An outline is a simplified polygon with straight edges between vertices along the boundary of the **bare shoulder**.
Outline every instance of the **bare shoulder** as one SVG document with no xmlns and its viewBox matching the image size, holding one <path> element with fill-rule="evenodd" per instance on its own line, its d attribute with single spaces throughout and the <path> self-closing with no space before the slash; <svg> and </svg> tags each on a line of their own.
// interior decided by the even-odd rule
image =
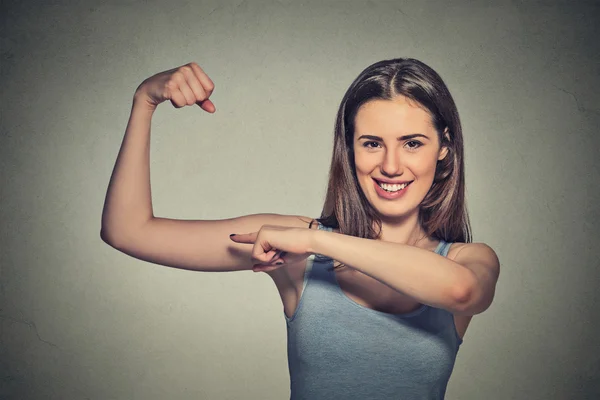
<svg viewBox="0 0 600 400">
<path fill-rule="evenodd" d="M 476 276 L 478 281 L 486 288 L 483 290 L 492 293 L 499 277 L 500 271 L 500 261 L 495 251 L 488 244 L 476 242 L 478 243 L 456 243 L 452 245 L 448 253 L 448 258 L 462 265 L 470 270 Z"/>
<path fill-rule="evenodd" d="M 498 264 L 498 258 L 496 252 L 487 244 L 480 242 L 469 243 L 455 242 L 451 244 L 447 257 L 457 262 L 460 259 L 478 259 L 488 263 L 494 264 Z"/>
</svg>

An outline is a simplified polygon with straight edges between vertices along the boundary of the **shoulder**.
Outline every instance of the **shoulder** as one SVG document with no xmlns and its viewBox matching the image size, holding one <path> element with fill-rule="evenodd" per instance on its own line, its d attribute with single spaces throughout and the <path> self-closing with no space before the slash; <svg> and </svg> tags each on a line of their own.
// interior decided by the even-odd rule
<svg viewBox="0 0 600 400">
<path fill-rule="evenodd" d="M 466 296 L 469 300 L 463 303 L 465 308 L 459 313 L 466 316 L 478 314 L 486 310 L 491 304 L 493 300 L 496 286 L 500 273 L 500 263 L 496 253 L 491 247 L 484 243 L 463 243 L 454 250 L 453 260 L 471 272 L 470 277 L 465 280 Z"/>
<path fill-rule="evenodd" d="M 490 246 L 486 244 L 481 242 L 469 243 L 457 242 L 453 242 L 450 247 L 448 254 L 448 258 L 457 261 L 466 257 L 471 258 L 475 257 L 489 260 L 493 260 L 498 258 L 496 253 Z"/>
<path fill-rule="evenodd" d="M 448 258 L 472 270 L 476 270 L 485 271 L 493 276 L 498 277 L 500 269 L 500 261 L 495 251 L 489 245 L 480 242 L 472 243 L 465 243 L 457 242 L 452 244 L 448 252 Z"/>
</svg>

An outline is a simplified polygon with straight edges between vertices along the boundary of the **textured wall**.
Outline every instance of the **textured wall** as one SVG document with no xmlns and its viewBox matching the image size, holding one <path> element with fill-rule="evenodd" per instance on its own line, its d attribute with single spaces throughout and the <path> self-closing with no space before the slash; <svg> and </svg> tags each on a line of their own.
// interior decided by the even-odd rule
<svg viewBox="0 0 600 400">
<path fill-rule="evenodd" d="M 0 230 L 0 397 L 10 399 L 279 399 L 289 397 L 285 327 L 279 295 L 268 275 L 245 272 L 210 274 L 168 268 L 130 258 L 100 240 L 100 217 L 107 185 L 128 118 L 134 88 L 149 75 L 196 60 L 214 80 L 217 114 L 209 115 L 195 106 L 176 110 L 168 102 L 160 106 L 153 119 L 151 157 L 153 203 L 156 216 L 187 219 L 217 219 L 264 211 L 318 216 L 322 205 L 331 151 L 334 115 L 345 89 L 363 68 L 379 59 L 408 56 L 424 60 L 442 75 L 456 99 L 464 126 L 468 201 L 475 240 L 490 244 L 500 256 L 502 271 L 493 307 L 472 319 L 448 387 L 448 399 L 588 399 L 600 397 L 598 232 L 600 95 L 599 4 L 593 1 L 496 1 L 332 2 L 170 1 L 53 1 L 40 5 L 27 1 L 1 3 Z"/>
</svg>

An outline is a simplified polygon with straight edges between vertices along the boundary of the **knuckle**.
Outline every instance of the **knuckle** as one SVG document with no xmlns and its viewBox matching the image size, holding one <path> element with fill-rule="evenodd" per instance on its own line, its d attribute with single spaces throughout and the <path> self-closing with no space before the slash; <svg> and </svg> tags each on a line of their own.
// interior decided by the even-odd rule
<svg viewBox="0 0 600 400">
<path fill-rule="evenodd" d="M 191 66 L 187 65 L 186 65 L 182 67 L 181 66 L 180 70 L 183 74 L 188 75 L 193 73 Z"/>
<path fill-rule="evenodd" d="M 172 79 L 168 81 L 165 86 L 166 86 L 167 89 L 172 90 L 176 90 L 178 87 L 178 83 Z"/>
<path fill-rule="evenodd" d="M 173 73 L 172 78 L 172 79 L 180 82 L 181 81 L 185 79 L 184 74 L 181 70 L 182 69 L 180 69 Z"/>
<path fill-rule="evenodd" d="M 193 90 L 194 94 L 194 102 L 201 101 L 202 101 L 206 100 L 206 96 L 204 96 L 202 92 L 198 92 L 197 90 Z"/>
<path fill-rule="evenodd" d="M 194 87 L 194 93 L 198 101 L 199 100 L 205 100 L 207 97 L 205 92 L 202 88 L 201 86 L 197 87 Z"/>
</svg>

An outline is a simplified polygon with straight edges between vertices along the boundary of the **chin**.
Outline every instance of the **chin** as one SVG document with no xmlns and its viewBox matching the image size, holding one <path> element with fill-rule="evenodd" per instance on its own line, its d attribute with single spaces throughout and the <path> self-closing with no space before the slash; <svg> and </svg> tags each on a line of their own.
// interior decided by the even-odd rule
<svg viewBox="0 0 600 400">
<path fill-rule="evenodd" d="M 376 193 L 375 193 L 368 197 L 369 202 L 382 218 L 394 219 L 402 219 L 419 212 L 420 207 L 420 203 L 416 204 L 411 203 L 407 205 L 405 201 L 399 200 L 397 202 L 380 199 Z"/>
<path fill-rule="evenodd" d="M 380 217 L 380 218 L 388 220 L 398 220 L 405 219 L 416 213 L 420 212 L 418 209 L 402 210 L 383 210 L 376 208 Z"/>
</svg>

